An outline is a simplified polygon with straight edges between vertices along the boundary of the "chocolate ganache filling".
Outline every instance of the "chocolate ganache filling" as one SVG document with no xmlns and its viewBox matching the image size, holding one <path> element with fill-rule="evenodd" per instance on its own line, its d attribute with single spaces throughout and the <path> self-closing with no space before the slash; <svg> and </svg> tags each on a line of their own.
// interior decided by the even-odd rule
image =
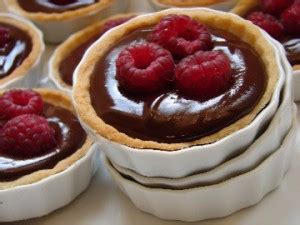
<svg viewBox="0 0 300 225">
<path fill-rule="evenodd" d="M 99 2 L 101 0 L 25 0 L 27 1 L 22 0 L 18 0 L 18 4 L 25 10 L 29 12 L 33 12 L 35 13 L 39 12 L 48 13 L 57 13 L 74 10 L 88 6 L 95 3 Z"/>
<path fill-rule="evenodd" d="M 23 176 L 34 172 L 40 170 L 53 168 L 57 163 L 73 154 L 82 147 L 86 140 L 86 134 L 77 119 L 72 112 L 63 108 L 46 103 L 45 102 L 43 115 L 46 117 L 50 125 L 55 131 L 57 143 L 56 147 L 47 151 L 40 155 L 29 158 L 13 156 L 3 152 L 0 149 L 0 182 L 3 182 L 15 180 Z"/>
<path fill-rule="evenodd" d="M 23 61 L 27 58 L 30 53 L 32 49 L 32 44 L 31 37 L 25 32 L 20 29 L 9 24 L 4 23 L 0 23 L 0 27 L 2 27 L 2 29 L 7 29 L 9 37 L 6 41 L 8 42 L 0 44 L 0 79 L 1 79 L 10 75 L 17 67 L 21 65 Z"/>
<path fill-rule="evenodd" d="M 250 112 L 256 105 L 261 98 L 265 90 L 267 81 L 267 76 L 265 67 L 259 56 L 250 45 L 242 41 L 237 37 L 225 31 L 209 28 L 212 34 L 214 45 L 213 50 L 223 51 L 230 59 L 232 70 L 232 74 L 234 81 L 230 89 L 216 97 L 203 101 L 192 100 L 183 96 L 174 88 L 170 88 L 161 92 L 150 94 L 131 94 L 126 92 L 120 88 L 116 79 L 116 69 L 115 62 L 121 50 L 130 44 L 144 41 L 152 28 L 146 28 L 137 30 L 126 36 L 120 41 L 101 59 L 97 63 L 91 76 L 90 87 L 91 102 L 98 116 L 106 123 L 112 126 L 118 130 L 134 138 L 138 138 L 144 140 L 149 140 L 167 143 L 176 143 L 196 140 L 202 137 L 213 133 L 229 125 Z"/>
</svg>

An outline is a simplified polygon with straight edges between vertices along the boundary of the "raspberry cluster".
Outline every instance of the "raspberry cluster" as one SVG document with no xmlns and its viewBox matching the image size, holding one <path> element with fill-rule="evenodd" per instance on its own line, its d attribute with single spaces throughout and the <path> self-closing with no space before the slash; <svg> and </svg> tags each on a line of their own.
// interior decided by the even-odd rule
<svg viewBox="0 0 300 225">
<path fill-rule="evenodd" d="M 261 0 L 262 11 L 258 11 L 250 13 L 246 18 L 256 25 L 260 27 L 270 34 L 273 38 L 280 39 L 284 33 L 291 34 L 300 35 L 300 0 Z"/>
<path fill-rule="evenodd" d="M 121 88 L 127 91 L 135 93 L 151 93 L 157 91 L 162 91 L 167 86 L 172 86 L 187 97 L 203 101 L 216 96 L 228 89 L 232 82 L 232 72 L 229 58 L 223 52 L 217 51 L 210 51 L 213 47 L 212 36 L 205 25 L 185 15 L 169 15 L 161 20 L 153 29 L 146 41 L 139 43 L 135 43 L 130 45 L 120 52 L 116 61 L 116 66 L 117 70 L 116 77 Z"/>
<path fill-rule="evenodd" d="M 8 154 L 24 157 L 38 155 L 52 148 L 56 145 L 55 132 L 53 128 L 49 124 L 46 118 L 41 115 L 43 111 L 43 101 L 41 97 L 37 92 L 30 90 L 16 90 L 18 89 L 5 92 L 0 98 L 0 149 Z"/>
</svg>

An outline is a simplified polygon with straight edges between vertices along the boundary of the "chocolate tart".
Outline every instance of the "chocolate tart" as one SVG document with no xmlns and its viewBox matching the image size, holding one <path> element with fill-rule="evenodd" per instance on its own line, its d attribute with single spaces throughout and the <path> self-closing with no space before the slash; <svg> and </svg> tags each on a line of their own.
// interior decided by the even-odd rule
<svg viewBox="0 0 300 225">
<path fill-rule="evenodd" d="M 6 153 L 0 151 L 0 190 L 5 190 L 24 185 L 32 184 L 59 173 L 67 169 L 87 154 L 92 145 L 92 142 L 86 134 L 77 120 L 70 99 L 66 95 L 61 92 L 48 89 L 36 89 L 37 92 L 40 93 L 44 101 L 44 115 L 48 120 L 50 124 L 59 134 L 60 131 L 60 140 L 55 148 L 49 150 L 41 155 L 30 157 L 21 157 L 11 156 Z M 1 163 L 5 163 L 2 166 Z"/>
<path fill-rule="evenodd" d="M 171 9 L 168 10 L 142 16 L 133 19 L 129 22 L 113 30 L 99 40 L 88 52 L 77 69 L 75 74 L 76 80 L 73 90 L 73 97 L 75 106 L 81 121 L 88 130 L 99 138 L 103 137 L 108 140 L 119 144 L 139 149 L 153 149 L 171 151 L 198 145 L 203 145 L 215 142 L 249 125 L 264 108 L 269 102 L 279 79 L 279 68 L 277 64 L 275 51 L 272 46 L 265 38 L 257 27 L 243 20 L 236 20 L 237 18 L 232 15 L 204 9 L 197 10 Z M 141 124 L 136 120 L 132 120 L 131 114 L 123 111 L 113 118 L 114 114 L 120 109 L 116 102 L 124 97 L 121 91 L 118 93 L 114 86 L 110 86 L 114 83 L 114 77 L 101 76 L 101 71 L 110 71 L 110 68 L 103 68 L 104 65 L 113 65 L 112 61 L 107 57 L 125 43 L 132 38 L 141 38 L 137 36 L 140 30 L 148 29 L 155 25 L 163 18 L 170 14 L 185 14 L 207 25 L 214 34 L 223 33 L 227 33 L 231 38 L 235 38 L 239 44 L 243 43 L 249 47 L 255 56 L 254 64 L 261 65 L 265 73 L 265 85 L 257 102 L 245 114 L 224 126 L 210 132 L 195 136 L 191 139 L 187 138 L 184 139 L 176 138 L 170 141 L 164 141 L 165 139 L 149 137 L 146 126 L 145 133 L 139 132 L 130 132 L 129 126 L 137 127 Z M 167 125 L 156 129 L 157 133 L 172 129 L 171 122 Z M 113 88 L 107 91 L 113 94 L 109 95 L 113 100 L 108 100 L 101 93 L 109 87 Z M 114 119 L 118 120 L 118 117 L 123 119 L 123 127 L 118 125 L 111 125 Z M 107 104 L 109 106 L 105 119 L 98 111 L 106 108 Z M 129 99 L 129 102 L 143 103 L 139 96 L 135 96 L 136 98 Z M 144 107 L 141 112 L 149 116 L 149 111 Z M 179 121 L 190 121 L 191 118 L 179 118 Z M 151 123 L 149 124 L 149 132 L 155 133 L 151 128 Z M 101 109 L 97 104 L 104 105 Z M 122 117 L 128 113 L 129 117 Z M 132 105 L 125 106 L 130 109 Z M 168 104 L 171 109 L 173 104 Z M 103 85 L 103 81 L 109 82 Z M 134 109 L 139 113 L 140 109 Z M 111 118 L 111 122 L 105 122 Z M 114 60 L 114 56 L 110 59 Z"/>
<path fill-rule="evenodd" d="M 73 78 L 73 74 L 76 67 L 79 63 L 87 49 L 99 38 L 104 34 L 103 29 L 106 23 L 113 20 L 129 18 L 136 16 L 136 14 L 117 14 L 119 15 L 112 16 L 100 21 L 95 23 L 80 31 L 76 33 L 70 37 L 57 48 L 53 54 L 50 60 L 49 67 L 49 76 L 58 88 L 67 92 L 71 92 L 72 88 Z"/>
<path fill-rule="evenodd" d="M 282 44 L 286 51 L 288 50 L 288 51 L 293 52 L 296 48 L 296 52 L 294 55 L 292 52 L 291 56 L 287 56 L 294 70 L 300 70 L 300 47 L 296 47 L 300 45 L 300 38 L 295 35 L 291 36 L 284 35 L 286 36 L 281 40 L 278 41 Z M 260 6 L 260 1 L 258 0 L 242 0 L 230 11 L 242 17 L 248 16 L 247 15 L 251 12 L 257 10 Z M 289 50 L 288 48 L 288 41 L 292 41 L 295 40 L 295 42 Z"/>
<path fill-rule="evenodd" d="M 5 48 L 4 52 L 1 52 L 1 58 L 3 58 L 4 63 L 1 67 L 0 82 L 0 87 L 3 88 L 21 86 L 28 86 L 28 82 L 30 84 L 31 76 L 35 76 L 32 70 L 36 67 L 44 50 L 44 45 L 41 32 L 31 23 L 15 16 L 7 14 L 0 14 L 0 23 L 3 27 L 8 28 L 12 40 L 10 41 L 9 46 Z"/>
<path fill-rule="evenodd" d="M 5 3 L 9 11 L 31 20 L 43 31 L 45 40 L 51 43 L 59 43 L 65 40 L 72 34 L 99 20 L 99 19 L 107 16 L 115 10 L 123 10 L 123 5 L 119 7 L 118 3 L 114 0 L 100 0 L 78 1 L 68 4 L 58 4 L 51 0 L 37 2 L 37 0 L 24 1 L 18 0 L 5 0 Z M 127 1 L 123 3 L 126 5 Z"/>
<path fill-rule="evenodd" d="M 67 9 L 58 10 L 51 4 L 46 6 L 42 6 L 36 2 L 38 1 L 34 0 L 25 1 L 19 0 L 4 0 L 8 8 L 17 14 L 21 15 L 31 20 L 50 21 L 61 21 L 73 19 L 98 12 L 103 9 L 108 7 L 112 4 L 113 0 L 100 0 L 102 1 L 97 0 L 93 1 L 89 4 L 83 5 L 79 7 L 68 9 L 65 7 L 63 7 Z M 43 2 L 49 2 L 48 0 Z M 38 7 L 40 5 L 40 8 Z"/>
</svg>

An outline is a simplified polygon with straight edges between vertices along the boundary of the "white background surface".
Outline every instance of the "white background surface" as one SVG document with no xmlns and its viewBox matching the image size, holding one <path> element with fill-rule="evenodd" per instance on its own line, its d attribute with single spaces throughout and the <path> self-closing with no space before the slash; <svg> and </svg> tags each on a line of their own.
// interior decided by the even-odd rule
<svg viewBox="0 0 300 225">
<path fill-rule="evenodd" d="M 4 223 L 0 224 L 27 225 L 61 225 L 65 224 L 80 225 L 172 225 L 182 225 L 187 223 L 170 221 L 164 221 L 142 212 L 137 209 L 121 192 L 115 185 L 104 167 L 100 164 L 96 175 L 89 188 L 72 203 L 68 206 L 55 212 L 48 216 L 42 218 L 22 222 Z M 265 225 L 300 225 L 300 152 L 298 149 L 300 142 L 295 147 L 297 151 L 293 159 L 291 167 L 280 187 L 267 196 L 261 203 L 255 206 L 241 211 L 231 216 L 222 219 L 205 221 L 194 224 L 205 225 L 252 225 L 256 224 Z M 147 0 L 128 0 L 131 1 L 130 11 L 143 12 L 150 11 L 151 8 Z M 44 74 L 46 74 L 47 60 L 55 46 L 48 47 L 44 61 Z M 3 1 L 0 1 L 0 11 L 4 11 Z M 300 117 L 300 113 L 298 113 L 298 118 Z M 27 206 L 30 207 L 30 201 Z"/>
</svg>

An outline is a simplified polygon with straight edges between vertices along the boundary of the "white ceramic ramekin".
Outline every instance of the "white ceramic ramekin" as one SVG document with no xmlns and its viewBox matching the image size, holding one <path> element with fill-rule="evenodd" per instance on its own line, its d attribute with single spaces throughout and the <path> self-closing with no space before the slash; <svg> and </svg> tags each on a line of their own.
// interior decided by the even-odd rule
<svg viewBox="0 0 300 225">
<path fill-rule="evenodd" d="M 297 70 L 293 72 L 293 85 L 294 95 L 295 101 L 300 101 L 300 70 Z"/>
<path fill-rule="evenodd" d="M 227 0 L 225 1 L 213 4 L 206 6 L 205 7 L 217 10 L 224 11 L 230 11 L 235 5 L 238 1 L 239 0 Z M 149 1 L 155 10 L 162 10 L 173 7 L 177 7 L 176 6 L 172 5 L 166 5 L 161 3 L 157 0 L 149 0 Z"/>
<path fill-rule="evenodd" d="M 7 89 L 19 87 L 28 88 L 36 87 L 40 79 L 41 75 L 41 67 L 40 62 L 45 49 L 45 45 L 43 39 L 43 35 L 42 33 L 33 23 L 18 16 L 6 13 L 0 13 L 0 17 L 6 17 L 11 18 L 18 21 L 23 24 L 24 24 L 29 27 L 35 32 L 38 37 L 40 46 L 41 46 L 40 51 L 35 61 L 31 67 L 31 69 L 25 74 L 18 74 L 14 79 L 10 79 L 10 80 L 0 85 L 0 89 Z"/>
<path fill-rule="evenodd" d="M 115 13 L 126 11 L 128 7 L 128 0 L 113 0 L 112 3 L 98 10 L 92 12 L 86 15 L 83 15 L 74 19 L 58 20 L 45 20 L 45 21 L 31 18 L 32 20 L 43 32 L 45 41 L 51 43 L 60 43 L 66 39 L 72 34 L 84 28 L 90 24 L 102 18 L 112 15 L 117 14 Z M 9 10 L 14 13 L 24 16 L 20 11 L 13 7 L 9 4 L 9 0 L 5 0 L 6 5 Z"/>
<path fill-rule="evenodd" d="M 144 176 L 153 177 L 160 177 L 177 178 L 201 172 L 207 171 L 219 165 L 227 160 L 231 157 L 242 152 L 254 141 L 257 136 L 272 118 L 278 107 L 280 99 L 280 93 L 286 76 L 291 76 L 292 71 L 288 63 L 284 61 L 287 70 L 282 69 L 282 59 L 287 57 L 282 51 L 282 46 L 273 43 L 269 36 L 264 32 L 261 32 L 274 48 L 273 49 L 276 55 L 280 71 L 280 76 L 272 97 L 269 103 L 257 116 L 249 125 L 238 131 L 231 134 L 220 140 L 210 144 L 195 146 L 175 151 L 161 151 L 150 149 L 138 149 L 126 146 L 109 140 L 99 135 L 90 127 L 81 120 L 81 124 L 94 139 L 94 141 L 102 145 L 102 148 L 106 155 L 113 163 L 125 168 L 130 169 Z M 122 29 L 126 24 L 114 29 L 102 36 L 88 51 L 81 62 L 81 65 L 85 61 L 93 47 L 103 40 L 106 36 L 111 35 L 119 29 Z M 136 22 L 137 20 L 146 19 L 147 16 L 151 17 L 152 13 L 134 18 L 127 24 Z M 171 9 L 163 12 L 177 13 L 181 13 L 183 9 Z M 200 9 L 192 8 L 194 9 L 184 9 L 187 12 L 193 12 Z M 74 76 L 76 85 L 76 79 L 80 66 L 79 64 Z M 236 17 L 237 20 L 242 19 L 235 15 L 230 15 Z M 74 101 L 75 109 L 77 103 Z M 211 9 L 201 9 L 209 11 Z"/>
<path fill-rule="evenodd" d="M 170 220 L 178 220 L 192 222 L 207 219 L 224 217 L 236 212 L 241 209 L 257 204 L 263 197 L 278 186 L 281 182 L 285 174 L 289 167 L 291 158 L 295 148 L 297 132 L 297 119 L 295 118 L 291 129 L 285 138 L 281 146 L 270 156 L 254 169 L 248 172 L 218 184 L 213 185 L 182 190 L 176 190 L 149 188 L 143 186 L 137 183 L 122 177 L 111 165 L 107 160 L 106 163 L 107 167 L 113 178 L 122 191 L 129 197 L 136 207 L 146 212 L 154 215 L 160 218 Z"/>
<path fill-rule="evenodd" d="M 278 148 L 287 132 L 289 130 L 292 123 L 292 108 L 293 96 L 291 91 L 292 85 L 292 78 L 295 76 L 287 76 L 285 85 L 283 90 L 281 103 L 278 109 L 268 127 L 262 135 L 256 139 L 256 141 L 244 152 L 240 155 L 209 171 L 178 179 L 174 179 L 155 177 L 145 177 L 133 171 L 114 164 L 113 165 L 120 173 L 130 177 L 137 181 L 140 184 L 151 187 L 164 187 L 174 189 L 184 189 L 194 187 L 201 185 L 205 185 L 217 183 L 228 178 L 234 174 L 237 174 L 248 171 L 252 168 L 257 165 L 269 155 Z M 287 58 L 283 58 L 282 64 L 286 66 L 284 68 L 287 72 L 290 68 L 286 59 Z M 279 45 L 279 43 L 274 40 L 274 45 Z M 279 51 L 283 51 L 283 49 L 279 47 Z"/>
<path fill-rule="evenodd" d="M 279 147 L 292 124 L 293 115 L 292 114 L 292 100 L 290 90 L 290 85 L 286 85 L 282 104 L 272 120 L 266 131 L 242 154 L 207 172 L 176 179 L 169 178 L 149 177 L 145 177 L 131 170 L 113 164 L 116 170 L 123 175 L 130 177 L 137 182 L 147 187 L 177 189 L 184 189 L 214 184 L 219 183 L 224 180 L 228 179 L 234 175 L 235 176 L 239 174 L 244 173 L 252 169 L 259 164 Z"/>
<path fill-rule="evenodd" d="M 87 188 L 98 166 L 99 156 L 98 146 L 95 143 L 88 151 L 85 156 L 84 156 L 64 171 L 44 179 L 35 183 L 5 190 L 0 190 L 0 222 L 6 222 L 24 220 L 44 216 L 68 204 Z"/>
</svg>

